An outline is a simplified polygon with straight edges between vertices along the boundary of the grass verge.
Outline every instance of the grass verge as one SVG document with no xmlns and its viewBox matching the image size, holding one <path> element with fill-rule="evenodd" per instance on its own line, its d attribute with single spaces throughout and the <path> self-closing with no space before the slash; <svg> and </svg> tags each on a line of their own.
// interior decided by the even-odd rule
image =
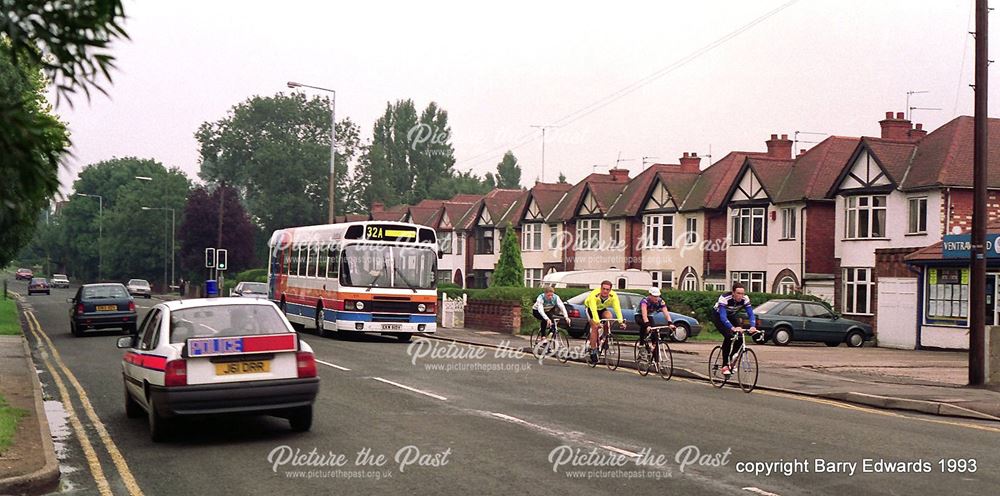
<svg viewBox="0 0 1000 496">
<path fill-rule="evenodd" d="M 23 410 L 14 408 L 8 406 L 4 397 L 0 395 L 0 454 L 1 456 L 12 443 L 16 430 L 17 425 L 20 419 L 28 413 Z"/>
<path fill-rule="evenodd" d="M 16 304 L 14 300 L 9 298 L 7 299 L 0 299 L 0 335 L 20 335 L 22 332 L 18 316 Z"/>
</svg>

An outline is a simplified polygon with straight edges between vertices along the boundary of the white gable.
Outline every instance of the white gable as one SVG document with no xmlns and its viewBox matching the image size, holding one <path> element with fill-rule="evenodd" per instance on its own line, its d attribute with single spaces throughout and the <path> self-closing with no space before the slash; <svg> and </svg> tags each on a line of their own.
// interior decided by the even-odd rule
<svg viewBox="0 0 1000 496">
<path fill-rule="evenodd" d="M 600 214 L 601 212 L 596 201 L 593 196 L 588 189 L 579 209 L 577 213 L 579 215 L 585 215 Z"/>
<path fill-rule="evenodd" d="M 676 208 L 676 205 L 673 199 L 661 181 L 657 180 L 656 185 L 652 192 L 649 199 L 644 206 L 644 210 L 655 210 L 669 208 Z"/>
<path fill-rule="evenodd" d="M 762 186 L 760 181 L 750 168 L 747 168 L 736 189 L 732 196 L 731 201 L 762 200 L 767 200 L 768 197 Z"/>
<path fill-rule="evenodd" d="M 543 217 L 537 204 L 533 197 L 532 198 L 525 215 L 525 220 L 543 220 Z"/>
<path fill-rule="evenodd" d="M 439 228 L 450 229 L 453 227 L 451 224 L 450 218 L 448 216 L 446 211 L 442 211 L 442 217 L 440 222 L 439 224 Z"/>
<path fill-rule="evenodd" d="M 868 152 L 864 149 L 852 165 L 849 173 L 840 184 L 840 189 L 845 189 L 866 188 L 889 185 L 891 184 L 887 176 L 875 160 Z"/>
<path fill-rule="evenodd" d="M 493 224 L 488 208 L 484 206 L 481 212 L 478 224 L 488 226 Z"/>
</svg>

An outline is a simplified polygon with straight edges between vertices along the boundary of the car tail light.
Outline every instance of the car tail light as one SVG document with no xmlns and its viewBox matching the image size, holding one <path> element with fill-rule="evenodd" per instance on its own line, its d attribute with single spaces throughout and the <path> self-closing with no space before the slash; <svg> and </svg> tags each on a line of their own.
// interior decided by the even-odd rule
<svg viewBox="0 0 1000 496">
<path fill-rule="evenodd" d="M 568 310 L 569 317 L 574 318 L 579 318 L 580 314 L 579 310 L 574 307 Z"/>
<path fill-rule="evenodd" d="M 84 306 L 82 303 L 78 303 L 76 307 L 76 313 L 79 315 L 83 315 L 85 312 Z"/>
<path fill-rule="evenodd" d="M 300 351 L 296 353 L 296 360 L 298 376 L 300 378 L 308 378 L 317 376 L 317 371 L 315 359 L 313 353 Z"/>
<path fill-rule="evenodd" d="M 183 386 L 187 385 L 187 375 L 186 360 L 182 359 L 168 361 L 165 366 L 165 371 L 164 386 Z"/>
<path fill-rule="evenodd" d="M 136 311 L 136 307 L 134 301 L 130 301 L 128 307 L 129 311 L 132 312 Z"/>
</svg>

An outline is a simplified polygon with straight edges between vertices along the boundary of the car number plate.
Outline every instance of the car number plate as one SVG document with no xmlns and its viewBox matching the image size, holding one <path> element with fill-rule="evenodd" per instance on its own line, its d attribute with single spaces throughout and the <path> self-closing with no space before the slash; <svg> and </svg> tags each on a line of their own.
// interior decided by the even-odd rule
<svg viewBox="0 0 1000 496">
<path fill-rule="evenodd" d="M 118 309 L 117 305 L 99 305 L 95 307 L 97 311 L 115 311 Z"/>
<path fill-rule="evenodd" d="M 270 372 L 271 360 L 257 360 L 255 361 L 243 361 L 220 363 L 215 364 L 216 371 L 216 375 L 220 376 Z"/>
<path fill-rule="evenodd" d="M 383 323 L 381 328 L 383 329 L 381 330 L 401 330 L 403 325 L 399 324 L 391 324 Z"/>
</svg>

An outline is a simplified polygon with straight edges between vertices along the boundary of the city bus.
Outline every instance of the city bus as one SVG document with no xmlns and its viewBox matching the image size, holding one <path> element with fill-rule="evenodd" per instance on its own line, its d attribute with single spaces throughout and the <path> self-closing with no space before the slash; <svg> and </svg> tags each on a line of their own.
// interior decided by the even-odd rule
<svg viewBox="0 0 1000 496">
<path fill-rule="evenodd" d="M 365 221 L 289 228 L 275 231 L 269 240 L 268 297 L 284 311 L 289 321 L 298 326 L 313 325 L 320 335 L 329 335 L 332 331 L 348 333 L 354 332 L 392 335 L 405 342 L 410 340 L 413 333 L 433 333 L 436 329 L 436 287 L 435 276 L 439 250 L 435 230 L 424 226 L 400 222 Z"/>
</svg>

